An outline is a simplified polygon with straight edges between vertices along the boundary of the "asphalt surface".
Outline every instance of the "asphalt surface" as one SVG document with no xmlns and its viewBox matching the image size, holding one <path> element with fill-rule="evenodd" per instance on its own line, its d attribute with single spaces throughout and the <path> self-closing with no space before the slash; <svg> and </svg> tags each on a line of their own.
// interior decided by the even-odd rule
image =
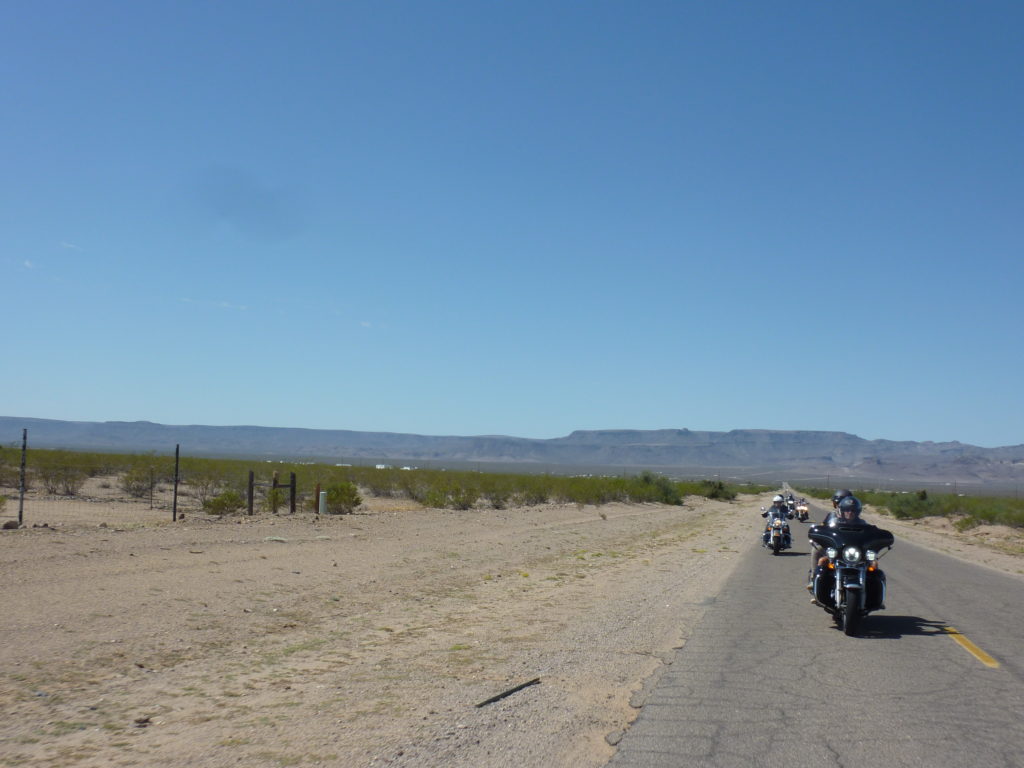
<svg viewBox="0 0 1024 768">
<path fill-rule="evenodd" d="M 751 511 L 751 540 L 736 545 L 748 554 L 666 670 L 608 764 L 614 768 L 706 766 L 930 766 L 982 766 L 989 768 L 1024 767 L 1024 579 L 963 562 L 900 540 L 880 562 L 888 577 L 887 609 L 867 616 L 860 637 L 846 637 L 822 609 L 812 604 L 804 587 L 809 560 L 806 525 L 793 521 L 794 549 L 776 556 L 759 546 L 761 518 Z"/>
</svg>

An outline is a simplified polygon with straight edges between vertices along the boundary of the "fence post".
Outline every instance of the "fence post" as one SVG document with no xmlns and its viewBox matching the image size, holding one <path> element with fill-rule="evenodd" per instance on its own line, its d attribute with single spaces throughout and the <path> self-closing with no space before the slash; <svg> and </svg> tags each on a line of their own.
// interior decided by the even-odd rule
<svg viewBox="0 0 1024 768">
<path fill-rule="evenodd" d="M 296 512 L 297 491 L 296 472 L 290 472 L 290 511 L 293 516 Z"/>
<path fill-rule="evenodd" d="M 180 444 L 177 444 L 175 454 L 175 469 L 172 508 L 172 521 L 177 521 L 178 488 L 179 484 L 180 452 Z"/>
<path fill-rule="evenodd" d="M 19 492 L 19 498 L 18 521 L 20 527 L 23 523 L 23 516 L 24 500 L 26 488 L 26 465 L 27 443 L 27 427 L 23 431 L 23 438 L 20 469 Z"/>
<path fill-rule="evenodd" d="M 250 470 L 248 474 L 248 515 L 251 516 L 254 514 L 254 471 Z"/>
</svg>

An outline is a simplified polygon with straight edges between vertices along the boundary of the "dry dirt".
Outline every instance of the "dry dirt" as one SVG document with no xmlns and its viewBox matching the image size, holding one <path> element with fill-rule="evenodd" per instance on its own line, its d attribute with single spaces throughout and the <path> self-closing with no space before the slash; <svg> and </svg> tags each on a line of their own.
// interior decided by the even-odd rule
<svg viewBox="0 0 1024 768">
<path fill-rule="evenodd" d="M 658 505 L 559 506 L 461 512 L 425 509 L 396 500 L 373 500 L 356 515 L 320 518 L 307 513 L 217 520 L 188 514 L 185 521 L 116 519 L 117 510 L 99 503 L 77 518 L 55 515 L 50 527 L 0 532 L 3 619 L 0 649 L 0 766 L 473 766 L 602 766 L 675 649 L 681 646 L 736 563 L 738 543 L 758 534 L 760 498 L 746 497 L 730 504 L 690 498 L 684 508 Z M 996 552 L 1005 569 L 1019 573 L 1024 558 Z M 525 682 L 533 684 L 489 704 L 478 705 Z M 989 549 L 963 544 L 967 557 Z"/>
<path fill-rule="evenodd" d="M 1007 526 L 985 525 L 959 532 L 948 518 L 925 518 L 913 521 L 896 520 L 885 513 L 874 518 L 873 522 L 892 531 L 898 540 L 902 538 L 959 559 L 972 562 L 1011 574 L 1024 575 L 1024 532 Z"/>
</svg>

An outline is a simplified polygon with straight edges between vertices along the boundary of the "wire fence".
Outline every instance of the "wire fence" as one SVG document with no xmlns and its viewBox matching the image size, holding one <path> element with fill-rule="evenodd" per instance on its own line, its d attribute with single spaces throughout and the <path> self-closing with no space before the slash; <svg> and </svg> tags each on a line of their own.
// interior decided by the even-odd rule
<svg viewBox="0 0 1024 768">
<path fill-rule="evenodd" d="M 207 515 L 203 504 L 225 490 L 234 490 L 242 501 L 241 514 L 272 507 L 273 511 L 295 512 L 298 497 L 294 473 L 283 483 L 275 473 L 266 478 L 259 477 L 254 470 L 237 469 L 231 474 L 212 477 L 197 471 L 182 470 L 179 446 L 171 456 L 143 455 L 126 464 L 98 454 L 75 453 L 57 450 L 32 450 L 25 430 L 17 441 L 4 441 L 0 450 L 0 523 L 4 528 L 82 525 L 103 525 L 117 527 L 181 520 L 189 516 Z"/>
</svg>

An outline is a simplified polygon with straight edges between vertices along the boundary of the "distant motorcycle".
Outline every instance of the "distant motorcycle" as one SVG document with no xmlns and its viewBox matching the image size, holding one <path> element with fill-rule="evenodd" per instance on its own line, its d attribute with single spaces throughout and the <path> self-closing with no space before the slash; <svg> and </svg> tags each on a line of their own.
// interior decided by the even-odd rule
<svg viewBox="0 0 1024 768">
<path fill-rule="evenodd" d="M 762 537 L 762 546 L 772 550 L 773 555 L 777 555 L 781 550 L 791 548 L 792 544 L 791 535 L 788 519 L 792 518 L 792 514 L 773 506 L 770 510 L 762 507 L 762 514 L 767 517 L 767 525 Z"/>
<path fill-rule="evenodd" d="M 894 545 L 894 536 L 888 531 L 862 522 L 854 524 L 837 521 L 832 525 L 812 526 L 808 532 L 809 539 L 819 546 L 828 559 L 825 565 L 816 567 L 812 585 L 814 602 L 830 614 L 837 626 L 850 636 L 858 634 L 862 621 L 869 613 L 885 608 L 886 582 L 884 573 L 878 566 L 878 560 Z"/>
<path fill-rule="evenodd" d="M 795 514 L 797 519 L 801 522 L 806 522 L 809 518 L 809 506 L 805 499 L 800 499 L 795 506 Z"/>
</svg>

